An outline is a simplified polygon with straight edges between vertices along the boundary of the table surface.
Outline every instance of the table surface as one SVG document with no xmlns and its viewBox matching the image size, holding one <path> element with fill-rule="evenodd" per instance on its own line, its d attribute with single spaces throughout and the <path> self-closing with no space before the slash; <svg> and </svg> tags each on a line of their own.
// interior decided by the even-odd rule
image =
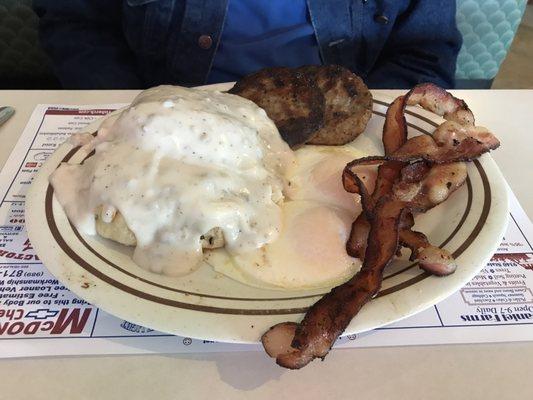
<svg viewBox="0 0 533 400">
<path fill-rule="evenodd" d="M 0 360 L 0 374 L 2 381 L 0 400 L 25 398 L 38 399 L 61 398 L 86 399 L 145 398 L 149 396 L 159 399 L 175 398 L 266 399 L 289 397 L 315 399 L 371 398 L 382 399 L 453 399 L 457 398 L 480 399 L 532 398 L 533 386 L 530 376 L 533 359 L 533 342 L 466 345 L 445 345 L 335 350 L 328 356 L 325 362 L 316 361 L 300 371 L 288 371 L 277 366 L 261 352 L 128 356 L 64 357 Z M 478 125 L 487 126 L 501 139 L 502 146 L 492 155 L 529 217 L 533 214 L 533 198 L 531 188 L 531 152 L 533 148 L 533 90 L 512 90 L 466 91 L 453 91 L 459 97 L 464 98 L 474 112 Z M 12 105 L 17 113 L 0 128 L 0 166 L 3 166 L 36 105 L 44 103 L 69 104 L 128 103 L 137 91 L 0 91 L 0 105 Z M 380 91 L 396 96 L 400 91 Z"/>
</svg>

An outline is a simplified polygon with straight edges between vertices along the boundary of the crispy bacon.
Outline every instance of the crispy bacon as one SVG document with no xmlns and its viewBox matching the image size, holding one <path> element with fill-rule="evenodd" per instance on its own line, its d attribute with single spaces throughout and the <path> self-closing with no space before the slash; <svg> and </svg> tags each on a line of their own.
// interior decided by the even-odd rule
<svg viewBox="0 0 533 400">
<path fill-rule="evenodd" d="M 438 145 L 450 147 L 455 146 L 463 140 L 470 137 L 475 139 L 483 144 L 487 147 L 493 149 L 499 146 L 499 141 L 487 128 L 479 126 L 464 126 L 452 121 L 444 121 L 435 131 L 432 136 Z"/>
<path fill-rule="evenodd" d="M 386 117 L 384 125 L 382 138 L 385 154 L 391 154 L 403 145 L 407 139 L 407 124 L 404 113 L 406 102 L 408 95 L 406 96 L 400 96 L 394 100 L 387 110 Z"/>
<path fill-rule="evenodd" d="M 384 162 L 383 157 L 366 157 L 361 159 L 355 160 L 347 165 L 343 171 L 342 178 L 344 187 L 348 192 L 361 194 L 360 190 L 359 179 L 357 176 L 357 167 L 363 165 L 370 165 L 382 163 L 379 167 L 374 190 L 369 198 L 375 203 L 377 200 L 391 192 L 395 181 L 401 173 L 402 168 L 404 164 L 397 162 Z M 365 213 L 361 213 L 356 219 L 352 225 L 350 234 L 346 244 L 346 250 L 349 255 L 363 260 L 365 252 L 370 226 Z"/>
<path fill-rule="evenodd" d="M 275 358 L 281 355 L 296 351 L 291 345 L 292 340 L 294 337 L 298 324 L 293 322 L 284 322 L 271 327 L 262 337 L 262 343 L 266 352 L 270 357 Z"/>
<path fill-rule="evenodd" d="M 382 164 L 382 159 L 378 157 L 367 157 L 348 164 L 344 170 L 342 176 L 343 184 L 346 191 L 353 193 L 359 193 L 358 186 L 356 179 L 355 170 L 357 165 L 368 165 L 379 164 L 375 187 L 371 197 L 376 200 L 390 192 L 395 181 L 398 177 L 404 164 L 400 162 L 391 161 Z M 404 113 L 405 107 L 410 94 L 403 96 L 399 96 L 390 106 L 387 110 L 382 138 L 385 154 L 393 153 L 405 143 L 407 139 L 407 124 Z M 362 212 L 352 224 L 351 231 L 346 244 L 346 250 L 349 255 L 363 260 L 366 248 L 370 225 L 365 214 Z"/>
<path fill-rule="evenodd" d="M 431 164 L 423 161 L 418 161 L 420 162 L 415 162 L 411 164 L 406 165 L 401 171 L 401 182 L 408 183 L 414 183 L 419 182 L 425 178 L 431 170 Z"/>
<path fill-rule="evenodd" d="M 385 153 L 392 160 L 407 162 L 418 160 L 423 160 L 435 163 L 463 161 L 471 160 L 490 150 L 496 149 L 500 144 L 497 138 L 485 128 L 475 126 L 475 120 L 471 111 L 463 100 L 456 98 L 445 90 L 433 84 L 428 83 L 415 86 L 401 101 L 403 108 L 394 106 L 394 101 L 389 109 L 397 113 L 390 117 L 387 112 L 387 117 L 392 121 L 401 121 L 405 119 L 404 114 L 405 105 L 418 105 L 443 117 L 446 121 L 438 127 L 432 136 L 418 136 L 403 142 L 400 147 Z M 403 97 L 401 95 L 395 102 Z"/>
<path fill-rule="evenodd" d="M 380 200 L 374 210 L 374 216 L 371 226 L 367 248 L 363 265 L 360 271 L 347 282 L 333 289 L 310 308 L 302 321 L 295 329 L 294 337 L 291 337 L 291 330 L 287 323 L 277 324 L 264 334 L 262 338 L 263 347 L 270 349 L 275 348 L 282 350 L 276 353 L 271 350 L 271 354 L 276 354 L 276 362 L 281 366 L 292 369 L 297 369 L 301 368 L 317 357 L 324 358 L 334 343 L 361 308 L 377 294 L 381 286 L 384 268 L 388 265 L 395 253 L 398 245 L 398 225 L 408 204 L 386 196 Z M 276 346 L 271 345 L 276 342 Z"/>
<path fill-rule="evenodd" d="M 368 236 L 370 229 L 370 224 L 364 214 L 365 213 L 361 213 L 352 224 L 350 234 L 346 243 L 346 248 L 347 254 L 353 257 L 363 260 L 365 252 L 367 246 Z"/>
<path fill-rule="evenodd" d="M 456 98 L 444 90 L 432 84 L 423 84 L 415 87 L 404 96 L 399 96 L 388 108 L 382 138 L 385 151 L 385 157 L 368 157 L 356 160 L 348 164 L 343 172 L 343 183 L 347 191 L 358 194 L 359 188 L 356 178 L 357 165 L 380 164 L 373 199 L 392 193 L 395 198 L 410 203 L 410 208 L 419 212 L 424 212 L 446 200 L 466 179 L 466 164 L 457 161 L 474 159 L 483 153 L 499 146 L 499 142 L 488 130 L 474 126 L 474 116 L 464 101 Z M 418 258 L 420 266 L 428 271 L 440 275 L 453 272 L 453 258 L 446 252 L 430 244 L 422 233 L 412 231 L 411 226 L 402 228 L 403 238 L 402 244 L 412 249 L 412 257 Z M 405 116 L 405 105 L 418 105 L 443 117 L 448 120 L 437 128 L 433 136 L 420 136 L 407 140 L 407 126 Z M 346 247 L 348 254 L 361 259 L 365 252 L 370 225 L 366 214 L 362 212 L 354 222 Z M 419 250 L 414 247 L 424 242 L 424 247 Z M 420 239 L 413 244 L 407 240 Z M 438 260 L 445 260 L 444 265 Z"/>
<path fill-rule="evenodd" d="M 485 132 L 485 143 L 473 137 L 465 138 L 455 144 L 450 146 L 446 144 L 440 145 L 430 136 L 424 135 L 414 137 L 408 140 L 405 144 L 392 154 L 383 156 L 371 156 L 357 159 L 347 164 L 343 172 L 343 182 L 346 190 L 353 193 L 357 193 L 353 178 L 357 166 L 387 164 L 391 165 L 393 161 L 400 163 L 401 168 L 394 168 L 392 173 L 386 177 L 378 175 L 377 188 L 383 186 L 387 189 L 387 185 L 379 184 L 380 177 L 385 182 L 389 183 L 393 177 L 397 179 L 398 174 L 407 163 L 416 163 L 424 160 L 426 165 L 470 161 L 477 158 L 484 153 L 495 149 L 499 146 L 499 142 L 489 131 Z M 419 168 L 423 167 L 419 164 Z"/>
<path fill-rule="evenodd" d="M 410 139 L 399 149 L 385 158 L 388 160 L 407 162 L 411 162 L 423 160 L 427 162 L 436 163 L 446 163 L 462 161 L 470 161 L 477 158 L 488 151 L 496 149 L 500 144 L 498 140 L 491 134 L 486 137 L 484 142 L 477 138 L 471 137 L 467 137 L 459 141 L 457 140 L 453 145 L 445 144 L 439 145 L 433 137 L 424 135 L 414 137 Z"/>
<path fill-rule="evenodd" d="M 474 117 L 464 101 L 454 97 L 443 89 L 431 84 L 422 84 L 396 99 L 388 109 L 383 134 L 384 156 L 367 157 L 350 162 L 343 171 L 342 178 L 344 187 L 349 193 L 360 193 L 363 211 L 354 222 L 346 247 L 348 254 L 363 259 L 362 269 L 347 282 L 333 289 L 310 308 L 300 324 L 284 323 L 276 325 L 263 335 L 262 342 L 269 355 L 276 358 L 278 364 L 287 368 L 299 369 L 318 357 L 324 359 L 335 341 L 362 307 L 377 294 L 381 286 L 384 270 L 399 249 L 399 244 L 410 249 L 412 260 L 418 259 L 421 268 L 435 275 L 443 276 L 454 272 L 457 266 L 450 253 L 431 244 L 423 233 L 411 230 L 414 224 L 413 212 L 424 212 L 446 200 L 467 179 L 466 166 L 463 161 L 470 160 L 499 146 L 499 142 L 487 129 L 474 127 Z M 420 136 L 407 140 L 407 126 L 404 113 L 405 106 L 416 104 L 443 116 L 447 121 L 436 130 L 433 136 Z M 374 190 L 371 195 L 358 175 L 358 168 L 363 165 L 378 165 L 378 172 Z"/>
<path fill-rule="evenodd" d="M 473 126 L 475 123 L 474 115 L 465 102 L 461 99 L 456 98 L 444 89 L 432 83 L 424 83 L 416 86 L 406 95 L 406 104 L 411 106 L 414 105 L 419 105 L 423 108 L 440 116 L 447 120 L 454 121 L 465 126 Z"/>
<path fill-rule="evenodd" d="M 467 170 L 465 162 L 458 162 L 456 163 L 442 164 L 434 165 L 425 174 L 421 174 L 417 176 L 407 175 L 408 179 L 403 176 L 403 169 L 402 172 L 402 179 L 394 184 L 392 191 L 395 197 L 403 201 L 408 201 L 412 209 L 418 212 L 425 212 L 430 209 L 443 202 L 456 190 L 463 185 L 467 177 Z M 404 168 L 404 170 L 412 166 L 418 165 L 420 170 L 421 164 L 416 163 Z M 420 180 L 415 179 L 420 177 Z"/>
<path fill-rule="evenodd" d="M 394 181 L 392 180 L 396 173 L 391 167 L 399 164 L 392 164 L 387 161 L 388 157 L 373 156 L 355 160 L 348 164 L 343 173 L 343 183 L 346 190 L 352 193 L 359 193 L 356 177 L 357 173 L 357 166 L 361 165 L 382 163 L 381 167 L 387 166 L 389 168 L 382 168 L 381 181 L 376 183 L 376 188 L 372 196 L 374 200 L 391 192 L 400 200 L 410 202 L 413 209 L 423 212 L 439 204 L 444 201 L 465 182 L 467 175 L 466 165 L 463 161 L 432 165 L 424 161 L 415 162 L 411 164 L 405 164 L 399 171 L 400 178 Z M 380 177 L 378 173 L 378 181 Z"/>
<path fill-rule="evenodd" d="M 424 234 L 410 229 L 401 229 L 399 236 L 400 244 L 405 247 L 408 247 L 411 251 L 411 255 L 410 259 L 414 260 L 418 259 L 418 265 L 425 271 L 438 276 L 445 276 L 455 272 L 457 266 L 453 257 L 447 250 L 431 245 Z"/>
<path fill-rule="evenodd" d="M 490 150 L 499 147 L 499 140 L 486 129 L 474 126 L 474 116 L 464 101 L 456 98 L 443 89 L 431 84 L 423 84 L 415 87 L 404 96 L 400 96 L 388 107 L 382 138 L 385 151 L 385 157 L 368 157 L 356 160 L 348 164 L 344 170 L 342 178 L 345 189 L 352 193 L 358 193 L 358 188 L 354 178 L 358 166 L 380 164 L 376 181 L 376 188 L 372 196 L 375 200 L 393 191 L 398 198 L 407 201 L 412 201 L 413 208 L 421 212 L 433 207 L 443 201 L 465 181 L 466 171 L 459 162 L 473 159 Z M 432 136 L 422 135 L 407 140 L 407 126 L 405 116 L 405 105 L 418 105 L 443 117 L 448 120 L 437 128 Z M 369 229 L 365 214 L 361 214 L 352 225 L 352 229 L 346 247 L 349 255 L 361 258 L 366 247 L 365 240 Z M 451 167 L 436 165 L 453 163 Z M 425 179 L 425 175 L 429 175 L 429 179 Z"/>
</svg>

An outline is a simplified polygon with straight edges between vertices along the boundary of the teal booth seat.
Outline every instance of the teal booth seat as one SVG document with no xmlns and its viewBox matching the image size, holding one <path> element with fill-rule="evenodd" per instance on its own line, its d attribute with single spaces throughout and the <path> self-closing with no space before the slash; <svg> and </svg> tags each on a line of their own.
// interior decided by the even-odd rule
<svg viewBox="0 0 533 400">
<path fill-rule="evenodd" d="M 461 88 L 489 88 L 508 50 L 517 29 L 526 6 L 527 0 L 457 0 L 457 22 L 464 39 L 464 43 L 459 55 L 457 65 L 457 86 Z M 37 29 L 38 19 L 31 7 L 31 0 L 0 0 L 0 88 L 47 88 L 60 87 L 52 72 L 49 61 L 39 45 Z"/>
<path fill-rule="evenodd" d="M 505 57 L 518 28 L 527 4 L 527 0 L 457 0 L 457 25 L 463 37 L 463 45 L 458 56 L 456 74 L 456 87 L 461 88 L 489 88 Z"/>
</svg>

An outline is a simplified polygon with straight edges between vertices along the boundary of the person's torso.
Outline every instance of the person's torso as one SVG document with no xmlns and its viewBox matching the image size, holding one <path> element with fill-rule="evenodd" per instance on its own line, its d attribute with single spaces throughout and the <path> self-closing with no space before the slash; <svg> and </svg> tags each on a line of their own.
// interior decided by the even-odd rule
<svg viewBox="0 0 533 400">
<path fill-rule="evenodd" d="M 215 75 L 209 81 L 233 80 L 242 74 L 264 67 L 280 64 L 294 66 L 312 63 L 340 64 L 363 76 L 372 68 L 386 41 L 398 16 L 408 7 L 410 0 L 301 0 L 288 2 L 279 13 L 272 9 L 268 16 L 269 22 L 261 21 L 261 11 L 265 11 L 265 5 L 276 6 L 268 2 L 263 2 L 254 9 L 252 0 L 230 0 L 230 6 L 241 7 L 235 11 L 231 9 L 224 27 L 228 0 L 125 0 L 123 10 L 123 28 L 126 38 L 138 61 L 139 71 L 147 86 L 163 83 L 172 83 L 191 86 L 206 83 L 212 70 Z M 216 50 L 222 38 L 222 48 L 217 59 Z M 285 38 L 277 29 L 288 28 Z M 232 57 L 240 59 L 231 66 Z M 240 26 L 238 21 L 247 18 Z M 237 40 L 239 35 L 243 36 L 241 41 Z"/>
<path fill-rule="evenodd" d="M 244 0 L 228 0 L 228 6 L 221 36 L 208 77 L 208 83 L 228 82 L 237 80 L 241 77 L 266 67 L 280 66 L 295 67 L 305 64 L 321 64 L 318 45 L 305 0 L 271 0 L 267 2 Z"/>
</svg>

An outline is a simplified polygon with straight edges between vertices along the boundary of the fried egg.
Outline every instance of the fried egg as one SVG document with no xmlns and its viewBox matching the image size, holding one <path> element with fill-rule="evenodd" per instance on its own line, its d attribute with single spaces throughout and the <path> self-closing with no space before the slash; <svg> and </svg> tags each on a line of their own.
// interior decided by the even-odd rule
<svg viewBox="0 0 533 400">
<path fill-rule="evenodd" d="M 361 267 L 361 260 L 347 256 L 345 245 L 354 219 L 361 211 L 359 196 L 347 193 L 342 186 L 342 170 L 349 161 L 364 156 L 351 145 L 333 147 L 319 146 L 306 146 L 295 151 L 296 165 L 287 172 L 288 181 L 282 211 L 282 230 L 277 240 L 258 249 L 243 253 L 231 253 L 224 249 L 210 251 L 206 260 L 216 271 L 248 285 L 265 288 L 289 289 L 290 290 L 329 287 L 343 282 L 352 276 Z M 367 181 L 373 182 L 374 169 L 361 170 L 363 177 L 367 177 Z"/>
<path fill-rule="evenodd" d="M 287 200 L 305 200 L 314 201 L 346 210 L 354 217 L 360 213 L 359 202 L 359 195 L 350 194 L 344 190 L 341 177 L 343 170 L 347 163 L 357 158 L 364 157 L 364 154 L 351 145 L 343 146 L 306 146 L 295 151 L 296 162 L 287 172 L 288 185 L 284 192 Z M 365 179 L 374 173 L 375 167 L 360 167 L 362 178 L 370 183 L 369 190 L 373 190 L 372 184 L 373 179 Z"/>
</svg>

